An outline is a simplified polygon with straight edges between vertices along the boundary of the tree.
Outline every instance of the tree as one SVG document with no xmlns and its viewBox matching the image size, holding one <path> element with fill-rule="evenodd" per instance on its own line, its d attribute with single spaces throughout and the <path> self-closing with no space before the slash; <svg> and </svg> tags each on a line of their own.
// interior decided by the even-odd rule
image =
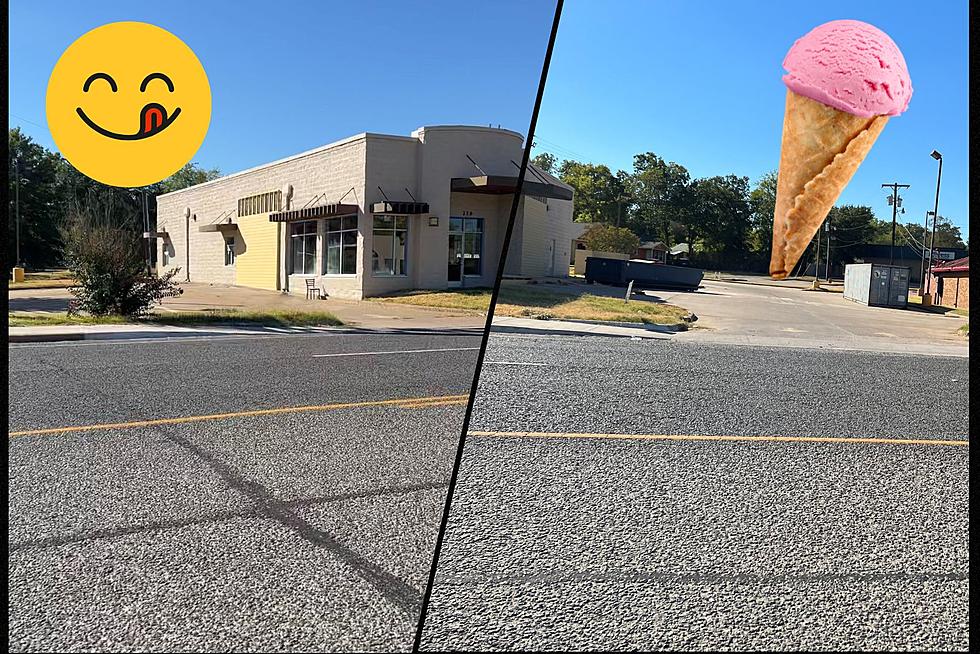
<svg viewBox="0 0 980 654">
<path fill-rule="evenodd" d="M 734 259 L 742 259 L 749 250 L 749 237 L 753 225 L 751 205 L 749 199 L 749 178 L 732 175 L 697 179 L 691 186 L 693 198 L 693 212 L 697 218 L 695 222 L 700 230 L 701 242 L 705 250 L 722 255 L 732 263 Z"/>
<path fill-rule="evenodd" d="M 73 204 L 62 229 L 65 260 L 77 284 L 69 289 L 77 299 L 77 308 L 96 316 L 117 315 L 138 317 L 147 314 L 162 298 L 180 295 L 183 291 L 173 280 L 179 269 L 174 269 L 159 278 L 145 271 L 142 232 L 137 227 L 130 207 L 120 203 L 114 193 L 104 192 L 93 192 L 83 200 Z"/>
<path fill-rule="evenodd" d="M 588 249 L 600 252 L 615 252 L 630 255 L 637 249 L 641 242 L 638 236 L 629 229 L 601 224 L 597 224 L 592 227 L 583 235 L 582 239 Z"/>
<path fill-rule="evenodd" d="M 761 177 L 749 195 L 752 229 L 750 244 L 754 251 L 769 257 L 771 252 L 778 176 L 777 171 L 769 171 Z"/>
<path fill-rule="evenodd" d="M 172 192 L 219 178 L 221 174 L 219 169 L 216 168 L 206 169 L 199 167 L 196 162 L 189 162 L 171 176 L 154 186 L 154 195 Z"/>
<path fill-rule="evenodd" d="M 947 217 L 940 216 L 936 224 L 935 237 L 935 248 L 966 248 L 966 243 L 963 238 L 959 227 L 954 225 Z M 907 223 L 897 229 L 896 236 L 896 243 L 907 244 L 917 248 L 929 248 L 932 238 L 932 225 L 930 220 L 929 228 L 925 232 L 923 224 Z M 890 244 L 890 231 L 888 236 Z"/>
<path fill-rule="evenodd" d="M 558 177 L 565 183 L 573 187 L 575 194 L 573 219 L 578 222 L 603 222 L 614 224 L 620 216 L 620 210 L 628 208 L 622 205 L 624 192 L 621 176 L 613 174 L 607 166 L 566 160 L 558 167 Z"/>
<path fill-rule="evenodd" d="M 844 205 L 831 208 L 828 217 L 831 228 L 831 258 L 832 264 L 841 264 L 850 262 L 853 258 L 852 252 L 857 248 L 873 241 L 879 228 L 879 222 L 876 218 L 871 207 L 864 205 Z M 826 239 L 826 233 L 822 230 L 819 234 L 820 238 Z M 889 239 L 890 237 L 890 222 L 889 224 Z"/>
<path fill-rule="evenodd" d="M 531 159 L 532 164 L 546 173 L 554 175 L 556 171 L 557 159 L 554 155 L 546 152 L 542 152 Z"/>
<path fill-rule="evenodd" d="M 19 196 L 20 234 L 20 249 L 22 262 L 32 268 L 52 267 L 59 263 L 61 247 L 61 237 L 59 226 L 62 214 L 57 182 L 62 164 L 62 160 L 26 135 L 18 127 L 8 131 L 8 221 L 7 262 L 15 262 L 17 246 L 16 234 L 17 196 Z"/>
<path fill-rule="evenodd" d="M 696 231 L 691 210 L 690 176 L 686 168 L 673 162 L 666 162 L 653 152 L 634 155 L 633 172 L 627 179 L 627 187 L 632 203 L 629 226 L 645 240 L 658 239 L 669 245 L 673 243 L 672 223 L 678 223 L 683 226 L 690 241 Z"/>
</svg>

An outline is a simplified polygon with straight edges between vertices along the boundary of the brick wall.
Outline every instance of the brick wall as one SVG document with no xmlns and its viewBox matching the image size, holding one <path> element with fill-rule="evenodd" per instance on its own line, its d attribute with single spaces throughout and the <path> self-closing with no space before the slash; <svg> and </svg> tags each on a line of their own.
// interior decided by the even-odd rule
<svg viewBox="0 0 980 654">
<path fill-rule="evenodd" d="M 941 298 L 937 293 L 939 275 L 931 275 L 929 290 L 933 298 L 933 303 L 941 306 L 964 309 L 969 309 L 969 275 L 966 271 L 956 273 L 949 273 L 942 275 L 944 279 Z"/>
</svg>

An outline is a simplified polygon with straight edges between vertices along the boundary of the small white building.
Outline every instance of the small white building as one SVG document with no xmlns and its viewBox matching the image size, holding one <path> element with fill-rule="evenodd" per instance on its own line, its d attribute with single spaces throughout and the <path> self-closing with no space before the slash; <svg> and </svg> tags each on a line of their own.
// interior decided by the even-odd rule
<svg viewBox="0 0 980 654">
<path fill-rule="evenodd" d="M 327 296 L 355 299 L 403 290 L 493 286 L 523 153 L 522 135 L 500 128 L 464 126 L 436 126 L 417 129 L 409 137 L 364 133 L 290 157 L 157 197 L 157 259 L 160 273 L 179 267 L 178 280 L 245 286 L 305 294 L 308 284 Z M 528 276 L 566 276 L 572 238 L 576 231 L 572 222 L 572 188 L 533 166 L 527 171 L 505 273 Z"/>
</svg>

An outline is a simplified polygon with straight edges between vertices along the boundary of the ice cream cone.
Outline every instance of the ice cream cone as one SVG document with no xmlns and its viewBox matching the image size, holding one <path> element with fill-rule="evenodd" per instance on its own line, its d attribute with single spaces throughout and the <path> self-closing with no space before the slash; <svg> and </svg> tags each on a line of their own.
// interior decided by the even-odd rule
<svg viewBox="0 0 980 654">
<path fill-rule="evenodd" d="M 871 148 L 887 121 L 889 116 L 863 117 L 839 110 L 788 90 L 784 119 L 774 221 L 770 274 L 774 279 L 782 279 L 790 274 L 837 199 Z"/>
</svg>

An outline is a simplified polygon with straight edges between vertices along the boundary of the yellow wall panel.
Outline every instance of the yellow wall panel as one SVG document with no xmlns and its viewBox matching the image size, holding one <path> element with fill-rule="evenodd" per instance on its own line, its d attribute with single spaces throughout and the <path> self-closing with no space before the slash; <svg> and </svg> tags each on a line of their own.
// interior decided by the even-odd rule
<svg viewBox="0 0 980 654">
<path fill-rule="evenodd" d="M 240 243 L 236 243 L 236 285 L 272 290 L 279 290 L 279 236 L 280 224 L 269 222 L 269 213 L 241 217 L 237 219 Z"/>
</svg>

